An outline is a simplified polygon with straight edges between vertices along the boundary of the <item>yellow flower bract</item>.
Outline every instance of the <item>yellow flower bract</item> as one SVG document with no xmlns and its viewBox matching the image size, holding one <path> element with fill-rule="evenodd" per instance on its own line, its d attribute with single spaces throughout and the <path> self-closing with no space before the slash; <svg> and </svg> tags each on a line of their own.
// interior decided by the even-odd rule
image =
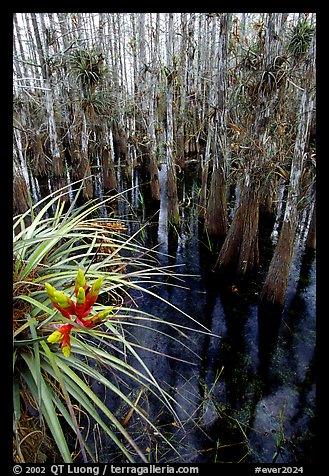
<svg viewBox="0 0 329 476">
<path fill-rule="evenodd" d="M 59 331 L 54 331 L 47 339 L 48 342 L 51 343 L 57 343 L 63 338 L 64 334 Z"/>
<path fill-rule="evenodd" d="M 65 346 L 64 344 L 61 348 L 63 354 L 66 358 L 70 356 L 71 351 L 71 347 L 67 344 Z"/>
</svg>

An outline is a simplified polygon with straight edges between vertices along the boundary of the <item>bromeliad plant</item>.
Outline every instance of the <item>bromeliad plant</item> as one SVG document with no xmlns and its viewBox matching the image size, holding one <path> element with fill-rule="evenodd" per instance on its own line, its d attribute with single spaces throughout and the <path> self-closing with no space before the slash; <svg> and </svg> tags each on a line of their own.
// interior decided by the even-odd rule
<svg viewBox="0 0 329 476">
<path fill-rule="evenodd" d="M 99 277 L 91 286 L 87 286 L 83 270 L 79 269 L 75 283 L 74 293 L 76 297 L 76 302 L 73 301 L 62 292 L 58 291 L 50 284 L 46 282 L 45 287 L 52 304 L 65 317 L 72 320 L 84 328 L 91 328 L 102 322 L 112 311 L 114 306 L 100 312 L 93 316 L 90 316 L 91 310 L 97 299 L 103 278 Z M 47 341 L 51 343 L 60 343 L 61 349 L 65 357 L 69 357 L 71 352 L 70 334 L 73 324 L 68 323 L 62 325 L 47 338 Z"/>
<path fill-rule="evenodd" d="M 147 462 L 146 453 L 129 433 L 120 413 L 120 405 L 112 407 L 115 400 L 131 409 L 150 432 L 155 433 L 177 453 L 176 449 L 146 413 L 135 402 L 131 387 L 157 397 L 160 405 L 167 409 L 178 426 L 181 422 L 173 407 L 173 398 L 161 386 L 139 354 L 139 350 L 149 350 L 143 342 L 137 342 L 129 338 L 126 325 L 149 329 L 167 335 L 187 349 L 185 327 L 178 324 L 168 323 L 125 304 L 134 301 L 133 292 L 146 292 L 157 298 L 154 287 L 159 284 L 157 277 L 174 277 L 173 271 L 159 266 L 146 249 L 137 243 L 135 234 L 126 237 L 124 224 L 110 218 L 97 218 L 97 209 L 106 202 L 90 201 L 79 208 L 74 201 L 66 212 L 63 197 L 67 191 L 61 190 L 37 203 L 24 214 L 14 218 L 14 274 L 13 305 L 14 340 L 13 362 L 14 378 L 13 390 L 14 404 L 14 459 L 18 462 L 44 462 L 47 455 L 58 455 L 50 458 L 70 463 L 78 457 L 84 461 L 99 461 L 99 447 L 93 447 L 95 439 L 88 425 L 79 423 L 82 415 L 102 432 L 102 437 L 121 453 L 124 462 Z M 161 331 L 160 325 L 169 326 L 178 333 L 178 338 Z M 107 396 L 105 402 L 94 390 L 94 384 L 100 385 Z M 60 351 L 53 345 L 57 341 L 60 346 Z M 138 362 L 138 369 L 129 362 Z"/>
</svg>

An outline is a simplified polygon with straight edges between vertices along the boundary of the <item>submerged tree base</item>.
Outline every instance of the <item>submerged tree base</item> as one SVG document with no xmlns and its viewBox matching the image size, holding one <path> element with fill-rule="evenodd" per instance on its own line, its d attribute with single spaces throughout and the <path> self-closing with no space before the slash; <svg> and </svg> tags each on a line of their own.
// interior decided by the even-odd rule
<svg viewBox="0 0 329 476">
<path fill-rule="evenodd" d="M 246 187 L 242 196 L 240 204 L 236 212 L 229 230 L 216 262 L 214 270 L 220 272 L 224 270 L 233 273 L 235 272 L 237 276 L 242 276 L 251 272 L 258 266 L 259 260 L 258 235 L 258 221 L 259 217 L 258 202 L 258 188 Z"/>
<path fill-rule="evenodd" d="M 285 301 L 286 291 L 288 283 L 291 259 L 293 251 L 296 225 L 289 222 L 283 222 L 282 229 L 280 235 L 269 269 L 260 297 L 260 301 L 263 307 L 279 311 L 283 310 Z"/>
<path fill-rule="evenodd" d="M 221 172 L 219 168 L 213 171 L 211 180 L 208 204 L 205 215 L 205 225 L 209 234 L 210 235 L 219 238 L 225 238 L 227 231 L 227 218 L 226 195 L 226 187 L 224 175 Z"/>
</svg>

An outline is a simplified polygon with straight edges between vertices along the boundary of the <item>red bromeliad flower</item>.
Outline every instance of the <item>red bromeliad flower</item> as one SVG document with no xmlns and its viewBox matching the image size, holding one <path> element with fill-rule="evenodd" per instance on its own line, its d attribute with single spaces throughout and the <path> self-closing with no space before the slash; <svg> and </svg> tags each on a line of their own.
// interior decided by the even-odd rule
<svg viewBox="0 0 329 476">
<path fill-rule="evenodd" d="M 71 350 L 70 337 L 70 333 L 72 327 L 74 327 L 70 324 L 66 324 L 59 327 L 59 329 L 55 331 L 48 337 L 47 341 L 51 343 L 57 343 L 59 342 L 61 346 L 61 349 L 65 357 L 69 357 Z"/>
<path fill-rule="evenodd" d="M 91 328 L 100 323 L 113 310 L 113 306 L 93 316 L 89 316 L 93 306 L 97 299 L 103 278 L 99 277 L 91 286 L 87 286 L 83 271 L 79 269 L 75 283 L 74 293 L 76 297 L 76 302 L 73 301 L 63 293 L 58 291 L 48 283 L 44 285 L 51 301 L 55 308 L 59 310 L 63 316 L 73 321 L 86 328 Z M 71 351 L 70 334 L 73 324 L 66 324 L 61 326 L 48 337 L 47 341 L 51 343 L 60 343 L 61 349 L 65 357 L 69 356 Z"/>
</svg>

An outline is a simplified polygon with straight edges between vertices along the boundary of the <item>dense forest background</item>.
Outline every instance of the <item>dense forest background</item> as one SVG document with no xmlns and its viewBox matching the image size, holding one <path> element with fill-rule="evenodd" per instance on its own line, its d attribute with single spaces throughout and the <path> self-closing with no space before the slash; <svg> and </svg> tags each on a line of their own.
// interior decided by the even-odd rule
<svg viewBox="0 0 329 476">
<path fill-rule="evenodd" d="M 308 247 L 315 248 L 315 15 L 304 13 L 15 13 L 14 18 L 14 214 L 23 213 L 31 201 L 85 177 L 83 193 L 85 200 L 110 193 L 118 188 L 117 165 L 123 165 L 128 182 L 137 168 L 150 189 L 150 195 L 156 209 L 160 199 L 159 169 L 164 163 L 167 168 L 168 222 L 179 227 L 181 211 L 177 193 L 177 175 L 183 171 L 188 161 L 195 160 L 200 164 L 199 217 L 208 236 L 222 242 L 215 268 L 219 272 L 225 270 L 242 277 L 256 269 L 259 263 L 258 233 L 263 225 L 272 227 L 279 214 L 281 219 L 277 243 L 260 298 L 265 305 L 283 308 L 296 229 L 302 213 L 309 226 Z M 227 203 L 229 195 L 238 185 L 239 197 L 233 216 L 229 215 Z"/>
</svg>

